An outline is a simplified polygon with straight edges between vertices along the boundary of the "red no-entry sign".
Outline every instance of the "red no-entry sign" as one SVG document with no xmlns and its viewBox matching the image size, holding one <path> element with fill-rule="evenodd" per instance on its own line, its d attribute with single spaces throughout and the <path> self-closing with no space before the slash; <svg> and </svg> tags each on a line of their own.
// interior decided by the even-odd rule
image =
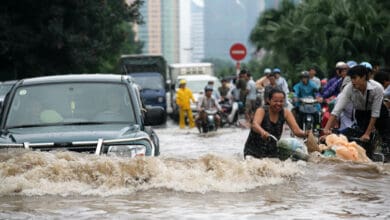
<svg viewBox="0 0 390 220">
<path fill-rule="evenodd" d="M 245 58 L 246 54 L 247 53 L 246 48 L 243 44 L 239 43 L 236 43 L 232 45 L 230 49 L 230 54 L 231 58 L 237 61 L 239 61 Z"/>
</svg>

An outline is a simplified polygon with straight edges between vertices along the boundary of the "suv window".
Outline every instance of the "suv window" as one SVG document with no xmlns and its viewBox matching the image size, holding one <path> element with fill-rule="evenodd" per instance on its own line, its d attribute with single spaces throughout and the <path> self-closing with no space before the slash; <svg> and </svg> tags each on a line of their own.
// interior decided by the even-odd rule
<svg viewBox="0 0 390 220">
<path fill-rule="evenodd" d="M 76 123 L 103 123 L 107 122 L 114 123 L 135 123 L 134 111 L 126 84 L 110 83 L 60 83 L 58 84 L 44 84 L 29 86 L 19 87 L 10 106 L 6 123 L 6 127 L 30 126 L 37 126 L 49 124 L 60 124 L 69 122 Z"/>
</svg>

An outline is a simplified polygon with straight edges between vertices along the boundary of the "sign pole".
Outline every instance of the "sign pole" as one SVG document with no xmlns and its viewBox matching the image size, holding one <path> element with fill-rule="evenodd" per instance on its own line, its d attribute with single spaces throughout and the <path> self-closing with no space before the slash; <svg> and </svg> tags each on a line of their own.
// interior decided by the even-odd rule
<svg viewBox="0 0 390 220">
<path fill-rule="evenodd" d="M 238 77 L 240 70 L 240 63 L 238 60 L 236 63 L 236 74 Z"/>
</svg>

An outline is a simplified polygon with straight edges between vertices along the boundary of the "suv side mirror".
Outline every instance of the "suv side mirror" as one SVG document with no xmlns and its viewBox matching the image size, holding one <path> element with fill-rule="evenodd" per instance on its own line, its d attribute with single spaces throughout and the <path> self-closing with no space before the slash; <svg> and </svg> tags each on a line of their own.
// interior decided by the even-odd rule
<svg viewBox="0 0 390 220">
<path fill-rule="evenodd" d="M 157 106 L 146 106 L 146 111 L 144 115 L 144 122 L 146 126 L 159 125 L 160 125 L 165 123 L 167 119 L 167 115 L 164 109 L 164 108 Z"/>
</svg>

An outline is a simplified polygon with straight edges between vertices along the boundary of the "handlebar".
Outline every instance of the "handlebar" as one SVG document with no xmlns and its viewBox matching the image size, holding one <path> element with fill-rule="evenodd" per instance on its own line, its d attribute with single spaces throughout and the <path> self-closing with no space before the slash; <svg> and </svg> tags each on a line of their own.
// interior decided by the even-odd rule
<svg viewBox="0 0 390 220">
<path fill-rule="evenodd" d="M 205 110 L 207 109 L 203 110 L 208 114 L 217 114 L 218 110 L 216 109 L 209 109 Z"/>
<path fill-rule="evenodd" d="M 312 97 L 306 97 L 302 98 L 299 98 L 299 101 L 303 103 L 309 104 L 318 103 L 318 100 Z"/>
</svg>

